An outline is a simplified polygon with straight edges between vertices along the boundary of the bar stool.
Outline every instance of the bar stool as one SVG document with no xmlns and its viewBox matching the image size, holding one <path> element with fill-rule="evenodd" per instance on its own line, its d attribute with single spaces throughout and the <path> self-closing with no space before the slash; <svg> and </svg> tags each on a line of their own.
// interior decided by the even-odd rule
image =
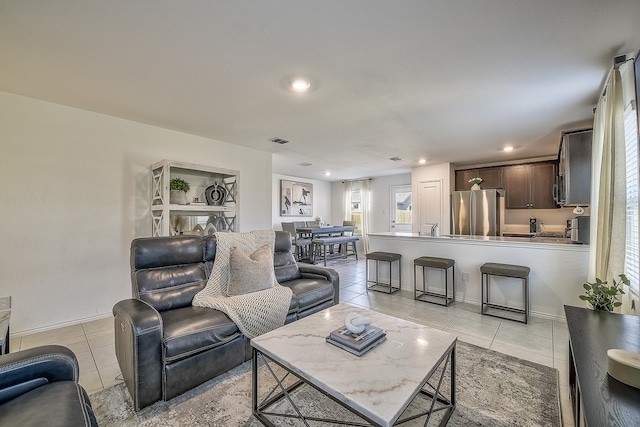
<svg viewBox="0 0 640 427">
<path fill-rule="evenodd" d="M 482 276 L 482 314 L 506 319 L 516 321 L 523 323 L 528 323 L 529 313 L 529 279 L 530 268 L 525 266 L 496 263 L 485 263 L 480 268 Z M 501 305 L 491 303 L 489 296 L 489 282 L 490 276 L 498 276 L 521 279 L 523 280 L 523 289 L 524 309 L 517 308 Z M 524 314 L 524 321 L 519 320 L 508 317 L 491 314 L 486 311 L 490 308 Z"/>
<path fill-rule="evenodd" d="M 454 269 L 455 261 L 452 259 L 425 256 L 414 259 L 414 299 L 435 304 L 447 306 L 450 301 L 455 301 L 455 276 Z M 426 268 L 439 269 L 444 270 L 445 279 L 444 284 L 444 293 L 428 291 L 426 280 Z M 422 266 L 422 289 L 418 289 L 417 284 L 417 268 Z M 449 269 L 451 269 L 452 281 L 452 285 L 451 294 L 449 294 Z M 442 303 L 438 300 L 443 298 Z M 435 296 L 436 300 L 433 299 Z"/>
<path fill-rule="evenodd" d="M 386 252 L 374 252 L 366 254 L 366 276 L 367 292 L 369 289 L 390 294 L 399 290 L 401 286 L 401 254 Z M 380 282 L 379 277 L 379 262 L 389 262 L 389 283 Z M 392 284 L 392 266 L 394 261 L 398 261 L 398 286 L 394 287 Z M 375 281 L 369 279 L 369 260 L 375 261 L 376 269 L 376 274 Z M 380 286 L 388 287 L 388 290 L 376 289 L 376 287 L 382 287 Z"/>
</svg>

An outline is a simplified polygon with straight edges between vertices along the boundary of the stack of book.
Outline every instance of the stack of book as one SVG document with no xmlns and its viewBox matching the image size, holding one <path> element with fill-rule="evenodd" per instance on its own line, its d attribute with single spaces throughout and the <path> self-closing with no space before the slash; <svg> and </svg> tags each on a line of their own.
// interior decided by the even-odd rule
<svg viewBox="0 0 640 427">
<path fill-rule="evenodd" d="M 358 356 L 362 355 L 384 341 L 386 338 L 386 333 L 379 327 L 368 325 L 363 332 L 356 334 L 351 333 L 345 326 L 332 331 L 328 337 L 326 337 L 326 341 L 341 348 Z"/>
</svg>

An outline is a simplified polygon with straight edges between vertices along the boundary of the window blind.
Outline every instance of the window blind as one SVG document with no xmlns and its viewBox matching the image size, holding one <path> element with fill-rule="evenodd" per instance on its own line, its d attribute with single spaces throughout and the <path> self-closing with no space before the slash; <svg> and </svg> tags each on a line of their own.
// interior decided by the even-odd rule
<svg viewBox="0 0 640 427">
<path fill-rule="evenodd" d="M 627 203 L 626 216 L 626 237 L 625 273 L 631 284 L 631 288 L 637 293 L 639 293 L 640 276 L 639 268 L 640 260 L 640 229 L 639 206 L 638 190 L 639 186 L 638 149 L 638 134 L 636 114 L 634 104 L 631 102 L 624 112 L 624 118 L 626 162 Z"/>
</svg>

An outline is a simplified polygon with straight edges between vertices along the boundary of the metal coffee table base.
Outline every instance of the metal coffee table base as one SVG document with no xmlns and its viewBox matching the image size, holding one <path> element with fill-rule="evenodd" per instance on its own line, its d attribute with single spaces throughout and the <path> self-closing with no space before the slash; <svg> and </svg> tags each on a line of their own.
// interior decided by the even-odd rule
<svg viewBox="0 0 640 427">
<path fill-rule="evenodd" d="M 253 415 L 267 427 L 277 427 L 268 417 L 293 418 L 301 420 L 305 426 L 310 426 L 309 421 L 355 426 L 379 426 L 366 417 L 344 403 L 329 395 L 314 385 L 299 378 L 293 383 L 287 386 L 284 383 L 290 375 L 296 376 L 285 367 L 253 347 L 252 368 L 252 401 Z M 456 371 L 455 366 L 456 348 L 454 344 L 449 351 L 443 355 L 437 365 L 442 367 L 435 385 L 431 383 L 431 377 L 427 379 L 420 389 L 418 394 L 424 395 L 430 398 L 431 403 L 428 410 L 408 416 L 395 422 L 394 425 L 399 425 L 418 418 L 426 416 L 423 426 L 428 426 L 432 415 L 441 411 L 445 411 L 443 417 L 438 425 L 445 426 L 450 418 L 455 408 L 456 401 L 455 396 L 455 387 Z M 364 420 L 365 422 L 358 423 L 351 420 L 347 421 L 304 415 L 299 407 L 295 403 L 291 395 L 294 390 L 305 384 L 312 387 Z M 269 371 L 276 384 L 262 401 L 258 403 L 258 366 L 259 358 L 263 359 L 264 365 Z M 291 414 L 268 411 L 269 407 L 285 399 L 286 399 L 294 410 L 296 414 Z M 450 397 L 445 397 L 441 391 L 447 369 L 450 374 Z M 280 366 L 286 373 L 280 379 L 274 370 L 272 364 Z"/>
</svg>

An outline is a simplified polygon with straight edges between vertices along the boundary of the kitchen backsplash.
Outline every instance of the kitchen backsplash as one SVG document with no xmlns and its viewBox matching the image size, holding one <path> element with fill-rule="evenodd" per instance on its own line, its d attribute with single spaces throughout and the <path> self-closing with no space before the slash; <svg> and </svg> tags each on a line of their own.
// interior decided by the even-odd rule
<svg viewBox="0 0 640 427">
<path fill-rule="evenodd" d="M 564 232 L 566 225 L 566 221 L 577 215 L 573 213 L 573 207 L 569 208 L 551 209 L 505 210 L 504 227 L 503 232 L 529 233 L 529 221 L 530 217 L 535 217 L 538 225 L 538 231 L 541 231 L 540 224 L 544 224 L 544 232 Z M 583 215 L 589 215 L 589 208 L 585 206 Z"/>
</svg>

